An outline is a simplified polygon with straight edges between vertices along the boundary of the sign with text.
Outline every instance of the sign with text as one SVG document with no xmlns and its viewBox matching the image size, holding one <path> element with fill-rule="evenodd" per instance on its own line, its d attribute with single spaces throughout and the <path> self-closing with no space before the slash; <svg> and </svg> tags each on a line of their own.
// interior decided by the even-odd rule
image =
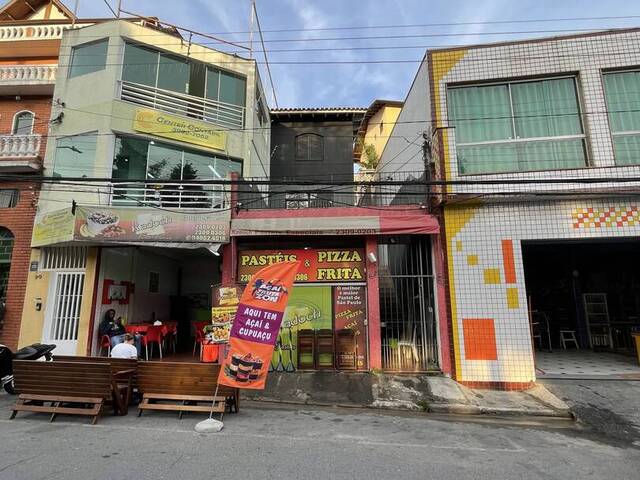
<svg viewBox="0 0 640 480">
<path fill-rule="evenodd" d="M 348 249 L 312 249 L 306 250 L 302 249 L 290 250 L 247 250 L 239 252 L 238 269 L 238 280 L 243 283 L 247 282 L 253 274 L 265 266 L 284 261 L 299 261 L 301 265 L 295 280 L 297 282 L 366 282 L 365 267 L 365 256 L 364 249 L 354 248 Z"/>
<path fill-rule="evenodd" d="M 75 218 L 70 207 L 56 211 L 37 214 L 34 223 L 32 238 L 32 246 L 36 247 L 58 243 L 73 241 Z"/>
<path fill-rule="evenodd" d="M 355 354 L 356 358 L 356 369 L 366 369 L 366 363 L 367 342 L 366 335 L 366 290 L 364 286 L 347 285 L 349 286 L 334 286 L 334 307 L 335 327 L 336 331 L 345 330 L 350 330 L 354 333 L 356 350 Z"/>
<path fill-rule="evenodd" d="M 136 109 L 133 125 L 134 130 L 162 137 L 202 146 L 222 151 L 226 150 L 227 135 L 225 131 L 221 131 L 211 124 L 190 120 L 158 111 L 146 109 Z"/>
<path fill-rule="evenodd" d="M 300 261 L 286 261 L 269 265 L 256 272 L 251 278 L 241 297 L 237 312 L 232 326 L 229 341 L 229 349 L 218 378 L 218 383 L 237 388 L 264 389 L 269 366 L 291 290 L 300 265 Z"/>
<path fill-rule="evenodd" d="M 215 213 L 186 213 L 146 208 L 130 207 L 90 207 L 80 206 L 76 208 L 75 238 L 79 240 L 99 240 L 105 242 L 124 242 L 141 241 L 164 242 L 219 243 L 228 243 L 229 239 L 230 212 L 226 211 Z"/>
</svg>

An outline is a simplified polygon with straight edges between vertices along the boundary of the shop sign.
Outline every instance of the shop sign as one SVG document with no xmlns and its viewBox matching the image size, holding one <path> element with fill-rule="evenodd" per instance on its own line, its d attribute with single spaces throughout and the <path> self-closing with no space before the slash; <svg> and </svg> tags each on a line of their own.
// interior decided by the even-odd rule
<svg viewBox="0 0 640 480">
<path fill-rule="evenodd" d="M 83 207 L 76 208 L 75 238 L 79 240 L 98 240 L 102 242 L 178 242 L 201 243 L 225 243 L 229 241 L 229 229 L 230 211 L 216 213 L 185 213 L 147 208 L 125 207 L 121 208 L 105 207 Z"/>
<path fill-rule="evenodd" d="M 186 119 L 150 109 L 136 109 L 133 125 L 133 129 L 137 131 L 175 140 L 223 151 L 226 151 L 227 134 L 210 124 Z"/>
<path fill-rule="evenodd" d="M 196 245 L 197 244 L 229 243 L 230 210 L 213 213 L 187 213 L 154 209 L 147 207 L 95 207 L 77 206 L 74 216 L 70 208 L 36 216 L 31 245 L 35 247 L 65 242 L 108 243 L 144 243 Z"/>
<path fill-rule="evenodd" d="M 356 369 L 361 369 L 366 368 L 366 353 L 367 349 L 366 330 L 366 305 L 365 286 L 347 285 L 349 286 L 334 286 L 334 308 L 335 328 L 336 332 L 343 330 L 351 330 L 355 338 L 356 350 L 353 354 L 355 357 Z"/>
<path fill-rule="evenodd" d="M 241 283 L 246 283 L 254 273 L 262 267 L 283 261 L 300 261 L 301 265 L 295 280 L 297 282 L 365 282 L 365 249 L 353 248 L 351 249 L 312 249 L 306 250 L 302 249 L 290 250 L 246 250 L 240 252 L 238 263 L 238 278 Z"/>
<path fill-rule="evenodd" d="M 237 388 L 264 389 L 269 365 L 287 304 L 300 263 L 299 261 L 287 261 L 270 265 L 261 269 L 253 276 L 242 294 L 236 315 L 230 332 L 229 349 L 219 374 L 218 383 Z"/>
<path fill-rule="evenodd" d="M 32 246 L 37 247 L 52 244 L 73 241 L 75 218 L 70 207 L 64 209 L 45 213 L 37 214 L 34 222 L 34 226 L 32 236 Z"/>
</svg>

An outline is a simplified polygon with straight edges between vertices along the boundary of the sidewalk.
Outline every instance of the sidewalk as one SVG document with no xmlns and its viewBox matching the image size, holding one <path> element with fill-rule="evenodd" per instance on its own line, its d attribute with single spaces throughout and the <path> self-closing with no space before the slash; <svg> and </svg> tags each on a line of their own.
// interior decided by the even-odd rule
<svg viewBox="0 0 640 480">
<path fill-rule="evenodd" d="M 314 405 L 371 408 L 419 410 L 430 412 L 472 415 L 479 414 L 537 416 L 572 418 L 569 407 L 540 384 L 526 391 L 516 392 L 489 390 L 476 390 L 465 387 L 444 376 L 376 374 L 365 373 L 321 372 L 271 373 L 265 391 L 243 391 L 245 398 L 259 401 Z"/>
</svg>

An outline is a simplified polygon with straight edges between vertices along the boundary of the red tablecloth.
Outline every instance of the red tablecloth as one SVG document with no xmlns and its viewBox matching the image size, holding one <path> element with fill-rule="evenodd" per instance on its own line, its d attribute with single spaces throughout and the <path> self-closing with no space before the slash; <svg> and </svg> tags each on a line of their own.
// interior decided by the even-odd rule
<svg viewBox="0 0 640 480">
<path fill-rule="evenodd" d="M 201 354 L 201 361 L 207 363 L 214 363 L 218 362 L 219 350 L 219 344 L 204 344 L 204 342 L 201 346 L 202 349 Z"/>
<path fill-rule="evenodd" d="M 133 325 L 129 325 L 125 326 L 125 330 L 127 333 L 134 334 L 141 334 L 146 333 L 149 327 L 149 325 L 141 324 L 131 324 Z"/>
</svg>

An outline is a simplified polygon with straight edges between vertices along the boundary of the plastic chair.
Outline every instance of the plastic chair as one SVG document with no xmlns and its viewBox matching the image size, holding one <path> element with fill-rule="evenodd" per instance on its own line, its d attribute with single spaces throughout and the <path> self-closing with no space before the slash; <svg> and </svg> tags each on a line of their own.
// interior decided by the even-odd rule
<svg viewBox="0 0 640 480">
<path fill-rule="evenodd" d="M 148 345 L 151 344 L 151 352 L 153 356 L 153 344 L 156 343 L 158 344 L 160 358 L 162 359 L 162 352 L 163 330 L 163 326 L 150 326 L 147 330 L 147 334 L 143 336 L 141 341 L 145 348 L 145 353 L 147 362 L 149 359 L 149 352 Z"/>
<path fill-rule="evenodd" d="M 168 350 L 169 347 L 171 347 L 173 353 L 176 353 L 177 343 L 177 323 L 173 322 L 165 322 L 162 327 L 164 340 L 166 341 L 166 349 Z"/>
<path fill-rule="evenodd" d="M 201 329 L 196 329 L 195 332 L 195 337 L 193 351 L 193 355 L 191 356 L 195 356 L 197 346 L 200 346 L 200 351 L 202 351 L 202 343 L 203 343 L 205 339 L 205 335 L 203 330 Z"/>
<path fill-rule="evenodd" d="M 107 356 L 110 357 L 111 345 L 111 338 L 107 335 L 102 335 L 100 339 L 100 343 L 99 356 L 102 356 L 104 350 L 106 349 L 107 353 Z"/>
</svg>

